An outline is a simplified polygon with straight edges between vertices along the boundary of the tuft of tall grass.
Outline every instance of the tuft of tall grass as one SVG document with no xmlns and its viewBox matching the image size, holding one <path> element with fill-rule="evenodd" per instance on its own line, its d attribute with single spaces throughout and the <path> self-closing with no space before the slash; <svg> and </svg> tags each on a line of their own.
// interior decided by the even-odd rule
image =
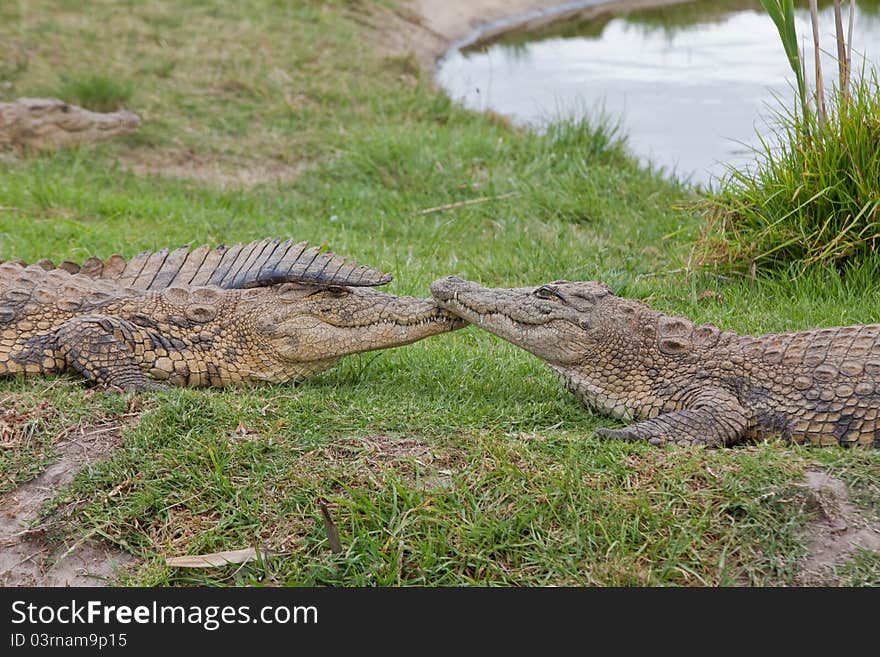
<svg viewBox="0 0 880 657">
<path fill-rule="evenodd" d="M 131 97 L 134 89 L 131 81 L 118 79 L 99 74 L 88 74 L 77 77 L 62 76 L 58 95 L 64 101 L 76 104 L 96 112 L 111 112 L 122 108 Z"/>
<path fill-rule="evenodd" d="M 730 171 L 724 180 L 720 191 L 709 196 L 702 204 L 706 221 L 697 245 L 698 263 L 745 269 L 753 264 L 762 268 L 779 269 L 795 266 L 800 272 L 815 264 L 842 264 L 861 261 L 880 245 L 880 88 L 875 74 L 852 84 L 847 101 L 839 90 L 834 92 L 824 122 L 815 114 L 808 118 L 807 130 L 802 116 L 793 111 L 782 112 L 777 116 L 781 129 L 778 143 L 763 140 L 756 167 Z"/>
<path fill-rule="evenodd" d="M 836 265 L 857 264 L 875 251 L 880 241 L 880 89 L 876 72 L 863 69 L 859 78 L 851 80 L 848 50 L 843 40 L 842 13 L 836 10 L 839 66 L 839 84 L 826 93 L 818 60 L 819 43 L 814 11 L 813 33 L 817 64 L 815 93 L 810 94 L 793 24 L 793 7 L 790 0 L 761 0 L 776 23 L 791 66 L 797 75 L 799 102 L 792 110 L 785 106 L 776 113 L 777 132 L 773 139 L 761 139 L 754 165 L 742 170 L 731 169 L 721 182 L 719 192 L 711 193 L 701 204 L 705 222 L 692 256 L 697 265 L 711 265 L 729 270 L 761 268 L 802 272 L 814 265 Z"/>
</svg>

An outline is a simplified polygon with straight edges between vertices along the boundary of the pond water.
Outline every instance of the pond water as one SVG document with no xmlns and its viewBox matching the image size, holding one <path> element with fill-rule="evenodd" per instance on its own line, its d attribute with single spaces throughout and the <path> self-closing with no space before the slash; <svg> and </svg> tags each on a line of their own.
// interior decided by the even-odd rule
<svg viewBox="0 0 880 657">
<path fill-rule="evenodd" d="M 476 110 L 490 109 L 538 129 L 555 118 L 604 112 L 615 120 L 619 119 L 631 149 L 639 158 L 694 183 L 710 186 L 730 165 L 741 167 L 755 160 L 750 147 L 758 143 L 756 132 L 766 137 L 772 134 L 772 113 L 781 107 L 779 98 L 790 108 L 794 98 L 794 80 L 774 25 L 756 0 L 702 0 L 692 3 L 630 13 L 616 18 L 569 24 L 545 33 L 514 37 L 476 50 L 450 52 L 437 67 L 437 80 L 451 97 Z M 864 59 L 877 70 L 880 59 L 880 0 L 856 0 L 853 63 L 857 69 Z M 820 43 L 824 51 L 836 51 L 832 6 L 820 2 Z M 812 61 L 812 43 L 808 9 L 798 9 L 798 36 L 808 49 L 808 61 Z M 837 62 L 830 54 L 822 60 L 826 86 L 837 79 Z"/>
</svg>

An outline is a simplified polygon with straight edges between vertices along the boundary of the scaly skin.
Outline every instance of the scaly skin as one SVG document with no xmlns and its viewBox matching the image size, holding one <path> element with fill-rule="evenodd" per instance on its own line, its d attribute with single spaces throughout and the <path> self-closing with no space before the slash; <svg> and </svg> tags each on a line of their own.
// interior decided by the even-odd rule
<svg viewBox="0 0 880 657">
<path fill-rule="evenodd" d="M 215 285 L 154 284 L 174 278 L 165 264 L 171 257 L 153 259 L 157 266 L 136 267 L 150 275 L 125 281 L 114 277 L 126 267 L 116 267 L 108 280 L 45 265 L 0 264 L 0 376 L 23 374 L 49 374 L 72 370 L 99 384 L 131 392 L 157 387 L 156 381 L 189 386 L 216 386 L 301 379 L 333 366 L 344 355 L 402 345 L 462 326 L 462 322 L 429 300 L 394 296 L 366 288 L 335 284 L 341 275 L 312 273 L 294 251 L 299 245 L 273 240 L 211 252 L 240 253 L 241 264 L 231 257 L 232 267 L 212 262 L 198 249 L 192 252 L 211 266 L 197 274 L 197 267 L 186 268 L 187 257 L 173 261 L 173 272 L 185 272 L 188 279 L 203 275 L 242 283 L 231 290 Z M 304 251 L 322 270 L 345 271 L 354 284 L 381 284 L 390 278 L 363 267 L 357 268 L 326 252 Z M 272 248 L 294 254 L 286 260 L 279 253 L 268 267 Z M 271 279 L 279 282 L 263 285 L 259 282 Z"/>
<path fill-rule="evenodd" d="M 639 422 L 621 429 L 599 429 L 597 435 L 633 441 L 644 440 L 656 445 L 675 443 L 726 447 L 749 438 L 783 437 L 798 443 L 880 446 L 880 325 L 851 326 L 749 337 L 653 311 L 642 302 L 616 297 L 604 283 L 559 281 L 536 288 L 492 289 L 452 277 L 436 281 L 430 289 L 438 305 L 536 355 L 556 373 L 564 385 L 588 406 L 622 420 Z"/>
<path fill-rule="evenodd" d="M 56 99 L 21 98 L 13 102 L 0 104 L 0 148 L 23 148 L 42 149 L 63 147 L 69 145 L 103 140 L 129 133 L 136 129 L 140 121 L 138 115 L 126 110 L 107 113 L 94 112 Z"/>
</svg>

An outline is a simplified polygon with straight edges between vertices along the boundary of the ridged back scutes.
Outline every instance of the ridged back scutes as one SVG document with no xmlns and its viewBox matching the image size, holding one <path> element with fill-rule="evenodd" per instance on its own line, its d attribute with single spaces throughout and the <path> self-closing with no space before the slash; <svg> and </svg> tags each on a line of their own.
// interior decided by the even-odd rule
<svg viewBox="0 0 880 657">
<path fill-rule="evenodd" d="M 85 312 L 109 301 L 141 295 L 144 291 L 120 286 L 117 282 L 92 278 L 80 273 L 72 273 L 61 267 L 48 269 L 44 263 L 27 266 L 17 262 L 0 263 L 0 326 L 7 325 L 24 318 L 28 311 L 42 306 L 53 305 L 63 312 Z"/>
<path fill-rule="evenodd" d="M 324 285 L 375 286 L 387 284 L 391 279 L 391 275 L 347 260 L 319 246 L 309 247 L 307 242 L 294 243 L 293 240 L 265 239 L 245 244 L 238 244 L 228 247 L 221 245 L 212 249 L 207 244 L 194 249 L 185 247 L 174 250 L 144 251 L 128 260 L 119 255 L 112 255 L 104 261 L 91 256 L 80 265 L 67 261 L 56 266 L 71 273 L 81 273 L 91 278 L 118 282 L 121 286 L 143 290 L 159 290 L 174 286 L 190 286 L 215 285 L 225 289 L 239 289 L 268 286 L 288 282 L 300 282 Z M 56 267 L 50 260 L 42 260 L 36 264 L 45 269 Z"/>
</svg>

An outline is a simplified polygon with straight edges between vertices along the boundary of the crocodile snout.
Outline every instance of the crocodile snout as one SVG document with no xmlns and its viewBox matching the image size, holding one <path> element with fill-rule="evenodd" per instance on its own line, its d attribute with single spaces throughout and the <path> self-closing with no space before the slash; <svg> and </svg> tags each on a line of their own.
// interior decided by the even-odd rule
<svg viewBox="0 0 880 657">
<path fill-rule="evenodd" d="M 475 287 L 475 285 L 456 276 L 451 276 L 437 280 L 430 285 L 431 295 L 438 301 L 447 301 L 453 299 L 458 292 L 470 287 Z"/>
</svg>

